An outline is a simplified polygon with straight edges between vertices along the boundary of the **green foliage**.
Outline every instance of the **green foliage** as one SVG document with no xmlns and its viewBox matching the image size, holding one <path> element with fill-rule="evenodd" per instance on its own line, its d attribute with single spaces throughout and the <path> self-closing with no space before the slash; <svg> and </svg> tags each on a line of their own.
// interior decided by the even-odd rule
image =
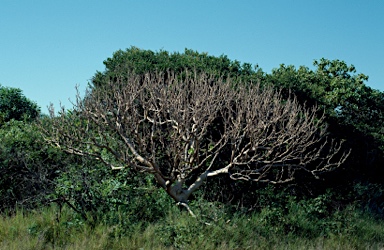
<svg viewBox="0 0 384 250">
<path fill-rule="evenodd" d="M 6 87 L 0 85 L 0 127 L 4 123 L 10 121 L 11 119 L 20 120 L 32 120 L 39 116 L 40 110 L 36 103 L 33 102 L 27 98 L 23 95 L 21 90 L 16 88 L 12 88 Z"/>
<path fill-rule="evenodd" d="M 42 137 L 36 124 L 13 120 L 6 123 L 1 127 L 0 132 L 0 210 L 7 209 L 11 209 L 17 206 L 22 206 L 26 208 L 34 207 L 45 200 L 47 195 L 52 191 L 53 187 L 52 181 L 57 174 L 56 171 L 59 167 L 59 163 L 62 156 L 62 153 L 50 147 L 44 142 Z"/>
<path fill-rule="evenodd" d="M 377 216 L 384 217 L 384 183 L 364 183 L 358 182 L 353 185 L 353 190 L 349 195 L 350 200 L 353 200 L 362 210 L 367 211 L 372 214 Z"/>
<path fill-rule="evenodd" d="M 172 204 L 164 191 L 156 187 L 152 179 L 148 176 L 138 173 L 132 173 L 128 170 L 111 171 L 99 162 L 88 160 L 84 158 L 75 157 L 72 162 L 55 180 L 56 185 L 54 194 L 54 198 L 63 205 L 68 204 L 85 219 L 93 223 L 102 222 L 111 225 L 117 225 L 116 234 L 121 228 L 126 229 L 131 224 L 140 221 L 143 223 L 155 221 L 165 215 L 164 213 Z"/>
<path fill-rule="evenodd" d="M 31 101 L 23 95 L 20 89 L 4 87 L 0 85 L 0 186 L 0 211 L 7 209 L 12 209 L 18 206 L 22 206 L 26 208 L 34 207 L 46 199 L 46 195 L 52 190 L 52 179 L 54 178 L 58 160 L 61 153 L 50 148 L 44 141 L 36 124 L 32 122 L 38 117 L 40 110 L 35 103 Z"/>
<path fill-rule="evenodd" d="M 353 150 L 345 166 L 346 172 L 342 173 L 344 181 L 367 180 L 381 182 L 377 177 L 382 175 L 384 171 L 383 167 L 384 159 L 384 133 L 382 124 L 384 123 L 384 93 L 366 86 L 365 83 L 369 78 L 365 75 L 357 72 L 353 65 L 347 65 L 344 61 L 334 60 L 322 59 L 314 61 L 315 71 L 303 66 L 297 69 L 295 67 L 282 65 L 278 68 L 273 70 L 271 74 L 267 75 L 267 82 L 278 88 L 282 88 L 287 98 L 291 95 L 295 95 L 300 102 L 308 106 L 316 106 L 320 107 L 319 116 L 325 115 L 332 137 L 344 140 L 346 141 L 345 146 Z"/>
<path fill-rule="evenodd" d="M 156 52 L 149 50 L 143 50 L 136 47 L 132 47 L 124 51 L 120 50 L 116 51 L 111 58 L 104 60 L 105 72 L 97 72 L 92 79 L 92 84 L 94 88 L 100 86 L 105 82 L 126 76 L 127 72 L 134 72 L 137 74 L 141 74 L 153 71 L 157 71 L 164 72 L 168 70 L 172 70 L 176 73 L 180 73 L 187 70 L 198 73 L 203 72 L 225 77 L 229 76 L 234 78 L 238 77 L 246 81 L 257 81 L 265 75 L 257 65 L 253 68 L 251 64 L 247 63 L 242 64 L 238 61 L 233 61 L 224 55 L 218 57 L 195 51 L 189 49 L 185 49 L 184 53 L 174 52 L 173 54 L 163 50 Z"/>
<path fill-rule="evenodd" d="M 367 136 L 373 136 L 379 139 L 383 136 L 382 125 L 383 121 L 384 101 L 384 93 L 366 86 L 364 82 L 368 80 L 367 76 L 363 74 L 356 74 L 356 68 L 352 65 L 348 66 L 344 61 L 334 60 L 333 61 L 322 58 L 319 61 L 315 60 L 313 64 L 317 67 L 317 71 L 313 71 L 306 67 L 302 66 L 297 70 L 292 66 L 281 65 L 280 68 L 273 70 L 272 74 L 268 75 L 268 81 L 277 87 L 282 87 L 287 93 L 289 89 L 297 96 L 299 101 L 308 105 L 316 105 L 322 107 L 328 117 L 329 122 L 334 121 L 338 126 L 350 127 L 351 132 L 357 131 Z"/>
<path fill-rule="evenodd" d="M 333 61 L 323 58 L 318 61 L 315 59 L 314 64 L 317 68 L 315 72 L 306 67 L 302 66 L 296 70 L 294 66 L 286 66 L 283 64 L 278 68 L 273 70 L 272 74 L 268 75 L 267 80 L 277 87 L 281 87 L 287 91 L 290 89 L 293 93 L 298 96 L 299 101 L 308 105 L 317 105 L 324 109 L 329 116 L 340 116 L 349 109 L 353 107 L 356 108 L 355 102 L 361 98 L 362 93 L 364 86 L 364 82 L 369 78 L 363 74 L 354 74 L 356 71 L 353 65 L 348 66 L 344 61 L 334 60 Z"/>
</svg>

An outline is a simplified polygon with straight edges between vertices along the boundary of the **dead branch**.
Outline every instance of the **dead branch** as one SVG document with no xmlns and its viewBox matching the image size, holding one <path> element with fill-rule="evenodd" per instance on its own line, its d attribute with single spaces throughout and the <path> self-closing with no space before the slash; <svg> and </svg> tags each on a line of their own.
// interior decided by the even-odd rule
<svg viewBox="0 0 384 250">
<path fill-rule="evenodd" d="M 51 112 L 53 128 L 45 128 L 47 141 L 69 153 L 96 158 L 113 169 L 130 168 L 153 175 L 157 181 L 173 199 L 185 205 L 190 194 L 200 187 L 207 178 L 221 174 L 229 174 L 233 180 L 242 180 L 273 183 L 277 184 L 293 181 L 297 172 L 302 171 L 309 173 L 316 177 L 340 166 L 346 159 L 350 152 L 344 152 L 341 144 L 327 138 L 326 127 L 323 123 L 323 118 L 316 117 L 316 109 L 308 110 L 298 104 L 295 99 L 285 100 L 271 88 L 257 83 L 240 83 L 230 79 L 223 80 L 209 75 L 185 72 L 181 75 L 176 75 L 171 72 L 159 72 L 142 75 L 129 74 L 128 80 L 115 80 L 88 91 L 84 99 L 78 98 L 76 108 L 72 113 L 62 110 L 61 115 L 56 116 Z M 187 188 L 185 182 L 195 178 Z"/>
</svg>

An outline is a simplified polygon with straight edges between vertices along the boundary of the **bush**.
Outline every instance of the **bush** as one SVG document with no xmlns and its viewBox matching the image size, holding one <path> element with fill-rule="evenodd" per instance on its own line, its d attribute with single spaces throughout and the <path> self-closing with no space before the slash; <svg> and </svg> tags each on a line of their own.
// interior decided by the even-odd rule
<svg viewBox="0 0 384 250">
<path fill-rule="evenodd" d="M 142 175 L 139 173 L 133 173 L 128 170 L 123 170 L 113 171 L 100 163 L 79 157 L 74 157 L 70 166 L 64 171 L 60 172 L 59 177 L 55 180 L 56 186 L 54 195 L 56 200 L 63 205 L 65 204 L 69 205 L 85 219 L 92 223 L 102 222 L 108 225 L 117 225 L 125 230 L 131 223 L 143 222 L 152 222 L 162 217 L 172 203 L 163 190 L 156 188 L 154 183 L 149 176 Z"/>
<path fill-rule="evenodd" d="M 57 171 L 61 166 L 59 165 L 63 154 L 45 144 L 41 135 L 38 131 L 37 126 L 33 123 L 12 120 L 3 124 L 0 130 L 0 136 L 1 140 L 0 145 L 0 211 L 7 209 L 13 209 L 17 206 L 21 206 L 24 208 L 32 208 L 40 204 L 46 200 L 47 195 L 51 193 L 54 187 L 53 180 L 57 176 Z"/>
</svg>

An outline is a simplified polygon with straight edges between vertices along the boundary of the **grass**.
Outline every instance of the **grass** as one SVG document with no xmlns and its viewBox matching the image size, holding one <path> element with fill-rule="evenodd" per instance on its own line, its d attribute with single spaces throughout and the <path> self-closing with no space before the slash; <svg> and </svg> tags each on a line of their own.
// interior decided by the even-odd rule
<svg viewBox="0 0 384 250">
<path fill-rule="evenodd" d="M 195 208 L 200 215 L 198 220 L 175 208 L 170 209 L 167 216 L 155 222 L 147 223 L 140 221 L 122 226 L 121 224 L 108 225 L 101 222 L 91 225 L 83 221 L 69 209 L 63 209 L 58 218 L 58 208 L 54 206 L 27 212 L 21 210 L 11 216 L 1 215 L 0 220 L 0 249 L 136 249 L 300 249 L 384 249 L 384 225 L 383 221 L 358 211 L 352 207 L 336 212 L 326 218 L 318 218 L 309 213 L 305 213 L 301 206 L 293 203 L 284 214 L 277 209 L 266 208 L 256 213 L 245 215 L 227 213 L 225 209 L 215 205 L 207 206 L 201 210 Z"/>
</svg>

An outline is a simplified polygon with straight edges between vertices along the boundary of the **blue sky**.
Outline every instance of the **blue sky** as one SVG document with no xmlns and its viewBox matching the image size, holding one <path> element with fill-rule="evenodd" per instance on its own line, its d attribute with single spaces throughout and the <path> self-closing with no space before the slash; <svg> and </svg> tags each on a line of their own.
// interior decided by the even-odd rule
<svg viewBox="0 0 384 250">
<path fill-rule="evenodd" d="M 363 73 L 369 76 L 368 86 L 384 91 L 384 1 L 380 0 L 324 0 L 320 1 L 302 0 L 273 0 L 267 1 L 247 0 L 197 0 L 193 1 L 179 0 L 129 0 L 93 1 L 77 0 L 56 1 L 50 0 L 0 0 L 0 85 L 21 88 L 26 96 L 42 107 L 43 112 L 47 112 L 46 108 L 51 101 L 57 108 L 60 101 L 67 107 L 71 106 L 68 98 L 75 100 L 75 87 L 78 83 L 83 93 L 89 79 L 97 72 L 104 69 L 102 62 L 117 50 L 135 46 L 143 49 L 175 51 L 182 51 L 187 48 L 218 56 L 224 54 L 231 59 L 258 65 L 267 73 L 281 64 L 311 67 L 314 59 L 326 58 L 343 60 L 356 66 L 358 73 Z"/>
</svg>

